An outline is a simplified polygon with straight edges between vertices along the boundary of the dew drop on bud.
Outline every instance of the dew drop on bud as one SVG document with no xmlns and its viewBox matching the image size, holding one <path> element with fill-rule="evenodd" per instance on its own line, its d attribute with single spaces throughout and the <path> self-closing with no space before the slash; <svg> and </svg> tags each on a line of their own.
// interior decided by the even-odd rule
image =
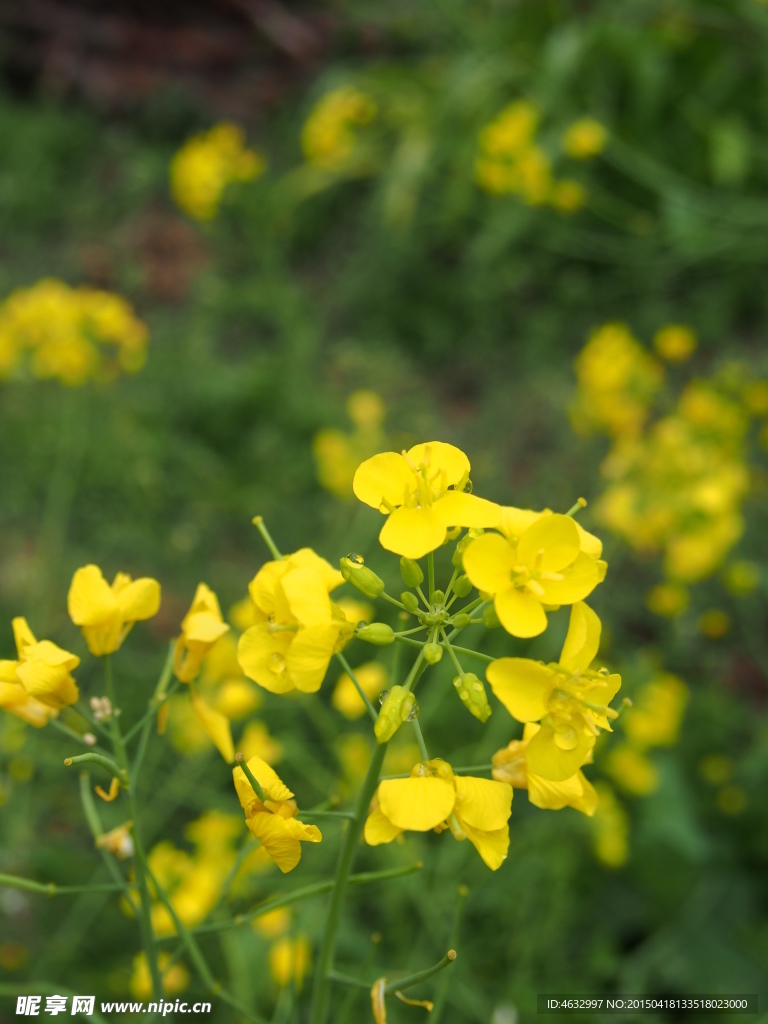
<svg viewBox="0 0 768 1024">
<path fill-rule="evenodd" d="M 382 706 L 389 695 L 390 691 L 389 689 L 386 689 L 379 694 L 379 702 Z"/>
<path fill-rule="evenodd" d="M 417 701 L 414 701 L 413 705 L 410 710 L 407 716 L 406 721 L 412 721 L 418 717 L 419 713 L 419 706 Z"/>
<path fill-rule="evenodd" d="M 281 674 L 285 671 L 286 665 L 286 660 L 282 654 L 275 652 L 269 657 L 269 669 L 275 674 Z"/>
<path fill-rule="evenodd" d="M 354 563 L 358 565 L 364 565 L 364 559 L 362 555 L 358 553 L 352 552 L 346 556 L 349 561 Z"/>
</svg>

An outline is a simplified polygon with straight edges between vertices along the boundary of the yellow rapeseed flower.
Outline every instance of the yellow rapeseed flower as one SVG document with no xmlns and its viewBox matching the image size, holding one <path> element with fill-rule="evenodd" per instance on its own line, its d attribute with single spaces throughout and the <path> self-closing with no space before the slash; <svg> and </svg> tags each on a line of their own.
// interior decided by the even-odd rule
<svg viewBox="0 0 768 1024">
<path fill-rule="evenodd" d="M 243 130 L 233 123 L 222 123 L 189 139 L 175 155 L 170 166 L 171 192 L 176 203 L 188 214 L 199 221 L 210 221 L 217 215 L 225 187 L 235 181 L 249 181 L 263 174 L 266 168 L 266 161 L 259 152 L 245 147 Z"/>
<path fill-rule="evenodd" d="M 339 677 L 331 698 L 332 705 L 348 719 L 357 719 L 365 713 L 366 708 L 360 695 L 351 678 L 348 674 L 344 673 Z M 378 662 L 369 662 L 354 668 L 355 677 L 366 694 L 372 701 L 388 687 L 388 675 L 386 669 Z"/>
<path fill-rule="evenodd" d="M 629 819 L 625 808 L 617 798 L 612 788 L 607 783 L 597 782 L 595 787 L 598 795 L 598 808 L 593 818 L 592 839 L 594 851 L 597 858 L 604 866 L 613 869 L 623 866 L 629 857 Z"/>
<path fill-rule="evenodd" d="M 369 95 L 351 86 L 346 86 L 328 92 L 315 104 L 303 126 L 301 136 L 301 145 L 307 161 L 325 170 L 336 171 L 343 169 L 353 155 L 357 144 L 357 136 L 354 129 L 370 123 L 377 115 L 378 110 L 375 100 Z"/>
<path fill-rule="evenodd" d="M 562 146 L 565 153 L 573 159 L 587 160 L 599 154 L 605 147 L 608 135 L 606 128 L 593 118 L 583 118 L 571 124 L 563 135 Z"/>
<path fill-rule="evenodd" d="M 182 631 L 176 642 L 174 654 L 174 673 L 181 682 L 191 682 L 197 678 L 204 658 L 219 638 L 231 628 L 223 621 L 217 596 L 205 583 L 199 583 L 191 607 L 181 624 Z"/>
<path fill-rule="evenodd" d="M 13 618 L 12 626 L 17 649 L 18 661 L 0 661 L 0 683 L 19 684 L 29 697 L 55 711 L 77 702 L 80 692 L 70 672 L 81 663 L 78 657 L 47 640 L 37 642 L 24 617 Z M 42 716 L 34 707 L 19 699 L 17 694 L 6 691 L 4 696 L 8 709 L 33 724 L 43 724 Z"/>
<path fill-rule="evenodd" d="M 283 936 L 271 944 L 268 955 L 270 973 L 276 985 L 281 988 L 294 983 L 297 991 L 301 990 L 302 984 L 311 964 L 311 950 L 308 939 L 301 933 L 293 937 Z"/>
<path fill-rule="evenodd" d="M 118 573 L 110 587 L 96 565 L 89 564 L 75 572 L 68 595 L 68 610 L 73 623 L 81 627 L 91 653 L 96 656 L 106 655 L 117 651 L 135 622 L 151 618 L 157 613 L 160 603 L 160 584 L 152 578 L 141 578 L 134 581 L 126 573 Z"/>
<path fill-rule="evenodd" d="M 662 672 L 643 685 L 633 699 L 633 705 L 623 716 L 624 731 L 633 744 L 640 749 L 655 746 L 671 746 L 676 743 L 680 726 L 688 698 L 688 688 L 684 682 L 672 673 Z"/>
<path fill-rule="evenodd" d="M 684 325 L 670 324 L 658 330 L 654 336 L 653 341 L 654 346 L 659 355 L 668 362 L 678 363 L 686 361 L 693 353 L 697 345 L 697 335 L 690 327 Z"/>
<path fill-rule="evenodd" d="M 624 791 L 637 796 L 647 796 L 658 789 L 660 782 L 658 769 L 641 750 L 628 743 L 614 746 L 607 754 L 603 763 L 606 771 Z"/>
</svg>

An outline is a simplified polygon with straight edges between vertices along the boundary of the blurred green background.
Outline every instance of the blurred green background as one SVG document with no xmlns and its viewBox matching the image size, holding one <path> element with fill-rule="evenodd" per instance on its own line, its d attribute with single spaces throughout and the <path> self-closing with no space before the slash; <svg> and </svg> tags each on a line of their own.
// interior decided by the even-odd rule
<svg viewBox="0 0 768 1024">
<path fill-rule="evenodd" d="M 136 5 L 11 4 L 0 20 L 0 298 L 47 277 L 116 291 L 130 300 L 150 331 L 147 365 L 137 374 L 74 388 L 28 376 L 0 382 L 0 657 L 14 658 L 10 619 L 24 614 L 35 632 L 86 658 L 77 676 L 86 697 L 100 692 L 96 666 L 65 612 L 71 573 L 88 562 L 161 580 L 164 601 L 157 619 L 135 629 L 115 663 L 126 721 L 138 718 L 198 582 L 205 579 L 229 609 L 267 556 L 250 518 L 259 512 L 285 552 L 309 544 L 330 561 L 357 550 L 399 590 L 395 566 L 376 551 L 377 515 L 329 493 L 319 482 L 312 441 L 323 428 L 354 432 L 345 403 L 358 389 L 374 389 L 387 407 L 382 433 L 396 450 L 432 437 L 459 445 L 471 458 L 475 491 L 504 504 L 561 510 L 601 493 L 606 440 L 574 434 L 567 415 L 575 390 L 573 363 L 593 327 L 624 321 L 646 345 L 664 323 L 688 324 L 700 340 L 690 363 L 669 369 L 670 394 L 734 361 L 768 375 L 768 100 L 768 5 L 755 0 L 566 3 L 549 0 L 351 4 L 199 4 L 158 11 Z M 606 631 L 603 653 L 631 695 L 660 669 L 684 679 L 690 693 L 677 744 L 652 754 L 659 785 L 645 797 L 617 790 L 629 848 L 624 862 L 610 867 L 595 854 L 595 824 L 573 811 L 541 812 L 515 794 L 508 862 L 492 876 L 466 843 L 410 835 L 405 846 L 360 850 L 361 869 L 425 859 L 422 874 L 352 895 L 339 960 L 362 969 L 359 950 L 371 950 L 372 976 L 434 962 L 451 940 L 459 882 L 469 886 L 442 1010 L 444 1022 L 533 1022 L 538 992 L 757 993 L 768 998 L 768 812 L 765 447 L 751 441 L 745 535 L 728 555 L 756 565 L 758 584 L 743 598 L 727 592 L 718 572 L 693 587 L 690 607 L 674 619 L 653 615 L 644 602 L 660 577 L 658 557 L 637 557 L 584 511 L 581 522 L 604 537 L 610 573 L 593 599 Z M 14 1017 L 10 992 L 46 983 L 117 999 L 128 992 L 138 933 L 113 896 L 43 897 L 0 888 L 0 1021 Z M 0 724 L 0 870 L 63 883 L 85 882 L 101 870 L 79 810 L 76 778 L 61 767 L 72 745 L 51 730 L 22 729 L 4 712 Z M 474 174 L 480 132 L 510 104 L 522 99 L 536 106 L 541 143 L 557 172 L 580 183 L 585 201 L 573 212 L 480 188 Z M 184 826 L 208 809 L 239 813 L 227 770 L 211 747 L 185 754 L 154 740 L 143 782 L 148 840 L 190 849 Z M 258 716 L 285 748 L 280 773 L 305 807 L 346 790 L 333 736 L 357 729 L 330 708 L 334 668 L 319 697 L 304 704 L 265 695 Z M 169 191 L 169 162 L 190 137 L 221 121 L 236 121 L 269 165 L 261 177 L 227 186 L 217 218 L 200 223 L 175 206 Z M 215 971 L 237 995 L 280 1021 L 300 1020 L 301 995 L 280 994 L 266 965 L 268 938 L 248 928 L 204 941 Z M 321 96 L 344 85 L 374 98 L 378 116 L 356 130 L 356 158 L 331 169 L 313 166 L 301 149 L 302 127 Z M 485 763 L 515 732 L 501 707 L 484 728 L 437 688 L 421 710 L 427 740 L 459 764 Z M 254 875 L 233 904 L 237 908 L 332 873 L 336 846 L 332 826 L 292 876 Z M 608 144 L 593 160 L 568 162 L 557 142 L 570 123 L 588 116 L 607 128 Z M 553 659 L 568 622 L 562 611 L 545 637 L 526 643 L 491 633 L 484 650 Z M 322 929 L 324 901 L 299 904 L 293 923 L 314 942 Z M 712 608 L 726 611 L 729 626 L 719 637 L 701 633 L 700 616 Z M 349 1022 L 370 1019 L 364 992 L 348 1010 Z M 389 1019 L 413 1021 L 425 1011 L 396 1004 Z M 214 1020 L 237 1019 L 219 1005 Z M 371 653 L 349 649 L 354 664 Z"/>
</svg>

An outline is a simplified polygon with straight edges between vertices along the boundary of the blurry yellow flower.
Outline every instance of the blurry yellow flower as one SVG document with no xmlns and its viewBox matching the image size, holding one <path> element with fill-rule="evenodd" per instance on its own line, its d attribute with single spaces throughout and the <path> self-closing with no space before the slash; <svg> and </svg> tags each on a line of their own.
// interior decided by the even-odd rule
<svg viewBox="0 0 768 1024">
<path fill-rule="evenodd" d="M 574 159 L 585 160 L 594 157 L 604 149 L 607 141 L 607 130 L 603 125 L 591 118 L 584 118 L 572 123 L 565 132 L 562 139 L 562 148 L 567 155 Z"/>
<path fill-rule="evenodd" d="M 361 622 L 371 623 L 374 615 L 374 606 L 368 602 L 349 597 L 341 597 L 336 602 L 337 607 L 341 610 L 349 622 L 356 626 Z"/>
<path fill-rule="evenodd" d="M 526 751 L 529 743 L 539 730 L 539 726 L 533 723 L 527 723 L 524 728 L 523 739 L 512 741 L 504 748 L 495 753 L 492 758 L 493 767 L 492 774 L 494 779 L 507 783 L 515 788 L 527 789 L 530 802 L 539 808 L 557 810 L 569 806 L 589 816 L 594 815 L 597 805 L 597 793 L 579 769 L 567 779 L 555 782 L 532 773 L 527 762 Z"/>
<path fill-rule="evenodd" d="M 745 406 L 749 413 L 755 416 L 764 416 L 768 415 L 768 380 L 759 379 L 751 381 L 744 385 L 742 397 Z"/>
<path fill-rule="evenodd" d="M 200 853 L 210 856 L 216 853 L 226 852 L 230 850 L 239 838 L 241 833 L 241 820 L 237 814 L 227 814 L 216 810 L 212 810 L 205 813 L 199 818 L 189 823 L 184 830 L 185 837 L 198 847 Z"/>
<path fill-rule="evenodd" d="M 158 965 L 162 978 L 165 997 L 172 997 L 185 989 L 189 985 L 190 976 L 188 971 L 183 964 L 176 962 L 169 966 L 171 958 L 170 954 L 162 951 L 158 956 Z M 141 952 L 133 958 L 133 971 L 130 981 L 130 992 L 135 999 L 149 1001 L 153 994 L 151 977 L 145 953 Z"/>
<path fill-rule="evenodd" d="M 228 618 L 233 627 L 242 632 L 254 624 L 253 605 L 249 594 L 230 607 L 228 614 Z"/>
<path fill-rule="evenodd" d="M 249 584 L 256 623 L 241 636 L 238 647 L 238 659 L 243 672 L 261 686 L 274 693 L 286 693 L 295 688 L 305 692 L 316 692 L 321 685 L 333 653 L 341 649 L 353 631 L 353 627 L 341 610 L 329 599 L 329 592 L 343 583 L 342 575 L 310 549 L 304 548 L 283 559 L 266 563 Z"/>
<path fill-rule="evenodd" d="M 626 735 L 640 749 L 652 746 L 671 746 L 676 743 L 682 718 L 688 698 L 688 689 L 684 682 L 671 673 L 662 673 L 642 686 L 633 700 L 633 706 L 623 715 L 623 724 Z"/>
<path fill-rule="evenodd" d="M 59 712 L 55 709 L 30 696 L 17 676 L 18 661 L 0 660 L 0 707 L 9 713 L 37 728 L 41 728 L 46 725 L 50 718 L 57 717 Z"/>
<path fill-rule="evenodd" d="M 506 783 L 468 776 L 455 776 L 450 765 L 438 758 L 414 765 L 409 778 L 381 781 L 364 830 L 365 840 L 370 846 L 390 842 L 404 831 L 442 831 L 449 827 L 457 840 L 470 839 L 487 866 L 494 870 L 498 869 L 506 858 L 509 842 L 508 820 L 511 814 L 512 788 Z"/>
<path fill-rule="evenodd" d="M 199 583 L 191 607 L 181 624 L 182 634 L 177 640 L 174 655 L 174 671 L 178 679 L 183 682 L 192 682 L 199 674 L 203 659 L 219 638 L 231 628 L 223 622 L 217 596 L 203 583 Z"/>
<path fill-rule="evenodd" d="M 595 787 L 598 795 L 598 809 L 592 820 L 593 824 L 593 846 L 597 859 L 606 867 L 617 868 L 625 864 L 629 856 L 629 818 L 623 805 L 618 801 L 612 788 L 605 783 L 597 782 Z"/>
<path fill-rule="evenodd" d="M 737 785 L 732 784 L 722 787 L 717 793 L 716 798 L 719 809 L 724 813 L 730 815 L 736 815 L 742 813 L 747 805 L 747 797 L 746 793 L 742 787 Z"/>
<path fill-rule="evenodd" d="M 305 976 L 310 966 L 311 959 L 309 942 L 305 936 L 300 934 L 293 937 L 284 937 L 279 939 L 270 946 L 268 958 L 270 972 L 275 983 L 281 988 L 293 983 L 299 992 Z"/>
<path fill-rule="evenodd" d="M 127 859 L 134 856 L 134 842 L 130 833 L 133 825 L 133 821 L 128 821 L 95 838 L 95 848 L 104 849 L 119 859 Z"/>
<path fill-rule="evenodd" d="M 269 763 L 275 764 L 282 760 L 285 752 L 282 743 L 271 736 L 265 723 L 257 721 L 251 721 L 247 726 L 238 745 L 238 749 L 247 760 L 253 756 L 257 756 Z"/>
<path fill-rule="evenodd" d="M 760 582 L 761 574 L 760 568 L 756 563 L 743 560 L 739 560 L 731 563 L 726 567 L 723 573 L 723 581 L 727 590 L 735 596 L 744 596 L 754 591 Z"/>
<path fill-rule="evenodd" d="M 355 425 L 362 429 L 370 429 L 378 427 L 384 419 L 386 407 L 382 398 L 376 391 L 364 389 L 353 392 L 349 397 L 346 404 L 348 415 Z"/>
<path fill-rule="evenodd" d="M 315 104 L 302 128 L 301 143 L 307 161 L 326 170 L 338 171 L 348 163 L 356 148 L 357 138 L 354 128 L 370 123 L 377 115 L 377 104 L 371 96 L 352 87 L 347 86 L 336 89 L 326 94 Z"/>
<path fill-rule="evenodd" d="M 603 763 L 606 771 L 619 785 L 626 792 L 639 796 L 646 796 L 658 789 L 659 783 L 659 776 L 657 768 L 647 757 L 644 753 L 627 744 L 621 744 L 612 748 L 607 754 Z"/>
<path fill-rule="evenodd" d="M 658 330 L 654 336 L 653 343 L 656 350 L 661 357 L 669 362 L 677 363 L 686 361 L 693 353 L 697 345 L 697 335 L 689 326 L 670 324 Z"/>
<path fill-rule="evenodd" d="M 561 782 L 572 777 L 590 756 L 600 729 L 611 731 L 610 721 L 618 715 L 609 705 L 621 685 L 621 677 L 606 670 L 593 671 L 588 668 L 598 651 L 601 629 L 600 619 L 587 605 L 579 602 L 572 607 L 569 627 L 559 662 L 548 665 L 522 658 L 501 658 L 488 665 L 486 675 L 495 695 L 519 722 L 541 722 L 541 728 L 528 741 L 526 756 L 529 771 L 551 781 Z"/>
<path fill-rule="evenodd" d="M 91 653 L 96 656 L 110 654 L 118 650 L 134 623 L 153 617 L 158 611 L 160 603 L 160 584 L 152 578 L 143 578 L 133 581 L 126 573 L 118 573 L 110 588 L 97 565 L 90 564 L 75 571 L 68 595 L 68 612 L 74 624 L 81 627 Z"/>
<path fill-rule="evenodd" d="M 669 582 L 658 584 L 646 595 L 646 605 L 651 612 L 659 616 L 673 618 L 684 613 L 690 602 L 690 596 L 687 588 L 678 583 Z"/>
<path fill-rule="evenodd" d="M 539 120 L 539 111 L 530 101 L 520 100 L 509 105 L 498 114 L 495 119 L 482 129 L 479 139 L 481 149 L 489 155 L 498 156 L 511 154 L 523 151 L 530 145 L 537 129 Z"/>
<path fill-rule="evenodd" d="M 331 699 L 333 706 L 349 719 L 357 719 L 365 713 L 366 708 L 350 676 L 345 673 L 339 677 Z M 367 696 L 373 700 L 388 687 L 388 675 L 386 669 L 378 662 L 369 662 L 355 668 L 355 676 Z"/>
<path fill-rule="evenodd" d="M 195 219 L 202 221 L 212 220 L 218 212 L 223 191 L 231 182 L 252 180 L 264 173 L 266 166 L 265 158 L 258 152 L 245 147 L 243 130 L 231 123 L 223 123 L 189 139 L 175 155 L 170 165 L 171 194 L 179 207 Z"/>
<path fill-rule="evenodd" d="M 579 182 L 569 179 L 562 179 L 553 183 L 549 199 L 550 203 L 559 210 L 568 213 L 577 211 L 584 206 L 586 199 L 586 190 Z"/>
<path fill-rule="evenodd" d="M 730 627 L 731 622 L 730 617 L 724 610 L 714 608 L 705 610 L 699 618 L 698 625 L 700 632 L 711 639 L 719 639 L 726 635 Z"/>
<path fill-rule="evenodd" d="M 572 517 L 553 513 L 540 515 L 516 537 L 508 531 L 506 537 L 495 533 L 486 533 L 471 542 L 462 555 L 464 569 L 471 582 L 482 592 L 493 596 L 495 610 L 501 624 L 512 635 L 520 637 L 534 637 L 545 631 L 547 624 L 545 607 L 573 604 L 587 597 L 604 577 L 606 564 L 582 549 L 582 535 Z"/>
<path fill-rule="evenodd" d="M 264 791 L 268 801 L 264 804 L 255 792 L 242 769 L 238 766 L 232 771 L 238 797 L 245 812 L 247 826 L 282 872 L 286 873 L 296 867 L 301 857 L 301 841 L 317 843 L 323 839 L 319 829 L 313 825 L 306 825 L 297 819 L 298 808 L 291 792 L 267 763 L 255 755 L 247 760 L 247 766 Z"/>
<path fill-rule="evenodd" d="M 732 777 L 734 769 L 732 761 L 724 755 L 720 754 L 711 754 L 706 756 L 699 762 L 699 771 L 702 777 L 709 783 L 713 785 L 720 785 L 729 781 Z"/>
<path fill-rule="evenodd" d="M 274 938 L 289 930 L 291 923 L 291 918 L 290 911 L 285 907 L 281 907 L 253 919 L 252 924 L 255 930 L 266 937 L 270 938 Z"/>
<path fill-rule="evenodd" d="M 193 710 L 205 732 L 217 748 L 226 762 L 231 765 L 234 760 L 235 754 L 229 721 L 225 715 L 208 705 L 193 688 L 190 695 Z"/>
<path fill-rule="evenodd" d="M 70 672 L 80 664 L 79 658 L 48 640 L 37 642 L 24 618 L 16 617 L 12 623 L 19 661 L 0 661 L 0 684 L 20 684 L 28 696 L 51 709 L 58 710 L 77 701 L 79 697 L 79 690 Z M 39 711 L 35 706 L 21 700 L 14 691 L 3 688 L 2 695 L 3 705 L 34 725 L 45 724 Z"/>
</svg>

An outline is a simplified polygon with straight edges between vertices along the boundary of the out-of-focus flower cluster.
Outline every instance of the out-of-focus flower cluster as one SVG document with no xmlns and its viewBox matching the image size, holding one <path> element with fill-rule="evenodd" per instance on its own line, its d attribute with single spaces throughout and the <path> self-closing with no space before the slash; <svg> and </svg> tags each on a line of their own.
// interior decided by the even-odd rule
<svg viewBox="0 0 768 1024">
<path fill-rule="evenodd" d="M 378 107 L 372 96 L 352 86 L 345 86 L 330 91 L 320 98 L 310 112 L 302 128 L 301 143 L 306 160 L 317 167 L 331 171 L 343 170 L 353 157 L 358 143 L 357 129 L 373 121 L 377 117 Z"/>
<path fill-rule="evenodd" d="M 56 279 L 44 279 L 30 287 L 13 291 L 0 305 L 0 380 L 26 373 L 45 379 L 56 379 L 69 386 L 79 386 L 91 379 L 110 380 L 121 372 L 136 373 L 144 365 L 149 334 L 145 324 L 137 318 L 131 305 L 118 294 L 86 287 L 73 288 Z"/>
<path fill-rule="evenodd" d="M 382 426 L 386 410 L 383 399 L 376 392 L 369 390 L 360 390 L 350 394 L 345 407 L 355 428 L 350 434 L 336 428 L 324 428 L 313 437 L 312 447 L 319 481 L 324 488 L 339 498 L 346 500 L 353 500 L 352 483 L 356 469 L 362 461 L 375 453 L 386 441 Z"/>
<path fill-rule="evenodd" d="M 224 191 L 229 184 L 253 180 L 265 172 L 266 166 L 265 158 L 257 151 L 246 147 L 242 129 L 233 123 L 221 123 L 207 131 L 190 138 L 174 156 L 170 168 L 171 193 L 178 206 L 197 221 L 213 220 L 218 212 Z"/>
<path fill-rule="evenodd" d="M 549 204 L 565 213 L 574 212 L 584 205 L 587 193 L 583 185 L 570 177 L 556 178 L 553 166 L 553 158 L 537 137 L 541 116 L 539 108 L 529 100 L 518 100 L 503 109 L 480 133 L 475 168 L 476 181 L 483 190 L 496 195 L 516 194 L 527 205 Z M 584 161 L 597 155 L 604 149 L 607 139 L 607 131 L 599 122 L 586 118 L 571 124 L 560 139 L 560 148 L 570 159 Z"/>
</svg>

